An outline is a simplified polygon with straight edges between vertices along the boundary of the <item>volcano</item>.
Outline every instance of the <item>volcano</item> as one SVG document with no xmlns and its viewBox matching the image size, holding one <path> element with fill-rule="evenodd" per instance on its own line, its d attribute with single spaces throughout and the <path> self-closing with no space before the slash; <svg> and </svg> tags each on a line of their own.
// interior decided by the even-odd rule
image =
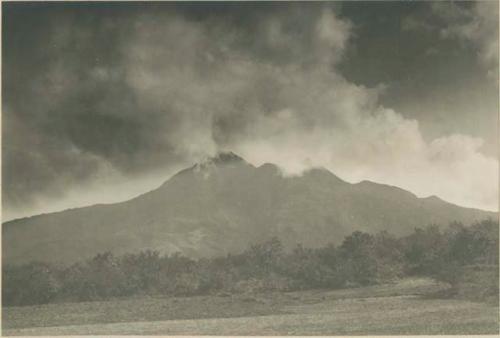
<svg viewBox="0 0 500 338">
<path fill-rule="evenodd" d="M 255 167 L 234 153 L 221 153 L 214 157 L 178 172 L 155 190 L 121 203 L 96 205 L 14 220 L 3 224 L 2 234 L 3 264 L 17 264 L 35 260 L 67 264 L 107 251 L 119 254 L 151 249 L 166 253 L 179 252 L 190 257 L 210 257 L 240 252 L 252 244 L 277 236 L 287 248 L 302 242 L 303 246 L 316 247 L 338 242 L 356 229 L 372 233 L 384 230 L 399 236 L 410 233 L 414 228 L 434 224 L 445 226 L 454 221 L 466 224 L 489 218 L 498 218 L 497 213 L 462 207 L 443 201 L 437 197 L 419 198 L 413 194 L 397 187 L 366 181 L 354 184 L 347 183 L 324 168 L 311 169 L 298 176 L 284 176 L 276 165 L 268 163 Z"/>
</svg>

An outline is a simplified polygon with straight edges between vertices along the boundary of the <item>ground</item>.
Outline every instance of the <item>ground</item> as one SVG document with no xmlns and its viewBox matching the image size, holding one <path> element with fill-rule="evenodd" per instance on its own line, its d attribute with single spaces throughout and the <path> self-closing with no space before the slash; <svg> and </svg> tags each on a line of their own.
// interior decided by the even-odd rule
<svg viewBox="0 0 500 338">
<path fill-rule="evenodd" d="M 442 298 L 438 296 L 447 286 L 428 279 L 406 279 L 392 284 L 344 290 L 321 290 L 281 293 L 200 296 L 194 297 L 148 297 L 100 302 L 70 303 L 3 308 L 3 335 L 107 335 L 116 334 L 169 335 L 350 335 L 419 334 L 499 334 L 498 305 L 463 300 Z"/>
</svg>

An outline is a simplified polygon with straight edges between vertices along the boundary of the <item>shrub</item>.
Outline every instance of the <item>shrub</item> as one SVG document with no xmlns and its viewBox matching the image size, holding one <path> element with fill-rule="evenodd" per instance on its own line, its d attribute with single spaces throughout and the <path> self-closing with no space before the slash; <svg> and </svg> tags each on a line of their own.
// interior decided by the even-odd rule
<svg viewBox="0 0 500 338">
<path fill-rule="evenodd" d="M 23 305 L 44 304 L 53 301 L 56 297 L 60 288 L 60 284 L 56 276 L 57 272 L 56 267 L 43 263 L 34 262 L 29 264 L 18 266 L 5 266 L 3 271 L 2 290 L 2 299 L 3 305 Z"/>
<path fill-rule="evenodd" d="M 338 248 L 332 245 L 321 248 L 305 248 L 299 244 L 289 252 L 285 252 L 280 241 L 276 238 L 252 246 L 241 254 L 215 258 L 194 260 L 178 254 L 161 256 L 159 252 L 150 250 L 116 257 L 110 252 L 99 254 L 92 258 L 64 268 L 42 263 L 33 263 L 16 266 L 3 265 L 3 306 L 39 304 L 58 301 L 86 301 L 147 294 L 180 295 L 244 293 L 348 287 L 374 284 L 409 275 L 429 276 L 451 284 L 456 295 L 472 299 L 498 299 L 498 222 L 487 220 L 468 227 L 453 222 L 444 233 L 436 226 L 415 229 L 414 233 L 402 238 L 397 238 L 384 231 L 374 235 L 357 231 L 346 237 Z"/>
<path fill-rule="evenodd" d="M 339 255 L 341 262 L 342 269 L 341 271 L 345 278 L 347 284 L 354 285 L 366 285 L 374 283 L 376 281 L 377 271 L 377 262 L 375 256 L 375 241 L 372 235 L 358 231 L 354 232 L 345 238 L 340 248 Z"/>
</svg>

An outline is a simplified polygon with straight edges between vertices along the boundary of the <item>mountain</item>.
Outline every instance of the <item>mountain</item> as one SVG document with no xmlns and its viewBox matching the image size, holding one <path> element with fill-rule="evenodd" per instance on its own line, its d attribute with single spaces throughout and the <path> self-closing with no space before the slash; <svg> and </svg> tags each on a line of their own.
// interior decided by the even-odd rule
<svg viewBox="0 0 500 338">
<path fill-rule="evenodd" d="M 205 257 L 237 252 L 255 243 L 277 235 L 288 247 L 300 242 L 306 246 L 321 246 L 330 242 L 337 243 L 354 230 L 373 232 L 386 230 L 397 235 L 409 234 L 414 228 L 434 224 L 446 225 L 455 220 L 467 224 L 490 217 L 496 219 L 497 213 L 461 207 L 446 202 L 436 197 L 420 198 L 409 192 L 396 187 L 365 181 L 355 184 L 347 183 L 325 169 L 312 169 L 299 176 L 287 177 L 282 175 L 278 167 L 272 164 L 255 167 L 233 153 L 222 153 L 215 157 L 179 172 L 157 189 L 125 202 L 105 205 L 96 205 L 10 221 L 3 224 L 2 241 L 4 263 L 20 263 L 34 260 L 69 263 L 92 256 L 100 252 L 111 251 L 117 254 L 145 249 L 153 249 L 168 253 L 179 252 L 192 257 Z"/>
</svg>

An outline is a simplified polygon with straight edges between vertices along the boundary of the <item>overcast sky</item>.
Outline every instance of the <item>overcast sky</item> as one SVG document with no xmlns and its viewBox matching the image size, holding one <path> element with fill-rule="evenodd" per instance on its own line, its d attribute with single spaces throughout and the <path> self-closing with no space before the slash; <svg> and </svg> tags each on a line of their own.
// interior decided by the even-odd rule
<svg viewBox="0 0 500 338">
<path fill-rule="evenodd" d="M 498 2 L 404 2 L 264 3 L 100 3 L 44 4 L 3 3 L 2 191 L 4 220 L 18 217 L 96 203 L 123 200 L 156 187 L 180 168 L 223 150 L 231 150 L 255 165 L 270 162 L 280 165 L 286 175 L 297 175 L 311 166 L 324 166 L 348 182 L 367 180 L 396 185 L 422 196 L 436 195 L 458 205 L 498 210 L 498 163 L 497 152 L 498 102 Z"/>
</svg>

